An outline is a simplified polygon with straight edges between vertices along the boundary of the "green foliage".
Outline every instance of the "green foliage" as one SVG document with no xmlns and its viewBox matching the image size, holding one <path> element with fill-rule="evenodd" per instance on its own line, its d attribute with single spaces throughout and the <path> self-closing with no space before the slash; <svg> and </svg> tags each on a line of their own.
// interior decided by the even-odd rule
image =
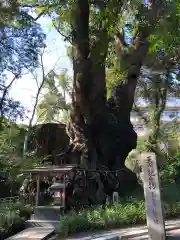
<svg viewBox="0 0 180 240">
<path fill-rule="evenodd" d="M 14 18 L 18 13 L 18 6 L 17 1 L 11 0 L 7 1 L 2 1 L 0 4 L 0 27 L 5 26 L 13 23 L 12 22 L 12 21 Z"/>
<path fill-rule="evenodd" d="M 6 118 L 14 122 L 16 122 L 18 120 L 24 120 L 25 116 L 25 112 L 26 110 L 22 105 L 20 101 L 17 101 L 12 98 L 9 97 L 8 94 L 7 94 L 3 101 L 1 110 L 0 111 L 1 112 L 0 115 L 3 117 L 0 120 L 0 129 L 1 131 L 3 121 L 7 121 L 3 118 Z M 3 93 L 0 88 L 0 95 L 1 93 L 3 94 Z M 0 96 L 0 101 L 2 100 Z"/>
<path fill-rule="evenodd" d="M 6 209 L 7 208 L 11 211 L 19 211 L 20 218 L 21 217 L 26 219 L 30 218 L 30 216 L 33 212 L 33 208 L 29 205 L 24 205 L 24 204 L 20 202 L 15 202 L 17 203 L 11 203 L 7 204 L 7 205 Z"/>
<path fill-rule="evenodd" d="M 162 73 L 164 70 L 164 65 L 168 66 L 171 71 L 177 74 L 178 71 L 175 71 L 175 67 L 177 67 L 178 63 L 177 56 L 179 52 L 179 44 L 180 40 L 179 29 L 180 14 L 179 9 L 179 1 L 171 1 L 167 6 L 167 12 L 169 13 L 159 20 L 157 25 L 154 29 L 152 33 L 149 38 L 150 44 L 149 52 L 143 64 L 150 70 L 158 70 Z M 110 77 L 108 72 L 107 75 L 107 92 L 108 96 L 112 90 L 113 86 L 123 79 L 123 75 L 125 79 L 125 77 L 127 72 L 129 68 L 129 54 L 134 50 L 130 48 L 130 44 L 138 25 L 145 27 L 147 23 L 147 10 L 140 1 L 136 2 L 132 1 L 131 6 L 127 5 L 127 11 L 123 11 L 120 17 L 116 20 L 117 22 L 115 26 L 116 31 L 120 31 L 120 28 L 124 28 L 125 32 L 126 47 L 122 48 L 119 43 L 115 44 L 109 43 L 109 49 L 108 56 L 106 62 L 108 70 L 112 73 Z M 147 76 L 143 76 L 143 80 L 145 83 L 150 74 L 148 71 Z M 177 92 L 177 88 L 173 87 L 173 92 Z M 172 81 L 168 83 L 171 88 Z"/>
<path fill-rule="evenodd" d="M 141 223 L 145 221 L 146 217 L 145 218 L 144 203 L 142 202 L 137 202 L 139 203 L 131 204 L 120 204 L 116 206 L 109 206 L 86 210 L 83 210 L 78 213 L 76 212 L 71 212 L 64 216 L 61 221 L 61 225 L 59 229 L 58 230 L 59 234 L 66 236 L 73 233 L 104 229 L 120 228 L 121 227 L 132 224 Z"/>
<path fill-rule="evenodd" d="M 3 239 L 7 237 L 12 235 L 21 230 L 25 227 L 25 221 L 29 218 L 32 213 L 32 209 L 30 206 L 26 206 L 20 203 L 1 203 L 0 206 L 0 235 L 2 238 Z"/>
<path fill-rule="evenodd" d="M 18 168 L 21 161 L 21 157 L 23 146 L 25 133 L 25 129 L 23 126 L 19 126 L 15 124 L 7 123 L 3 126 L 3 130 L 1 131 L 0 138 L 0 170 L 3 171 L 7 171 L 16 172 L 17 168 Z"/>
<path fill-rule="evenodd" d="M 1 38 L 0 47 L 0 53 L 1 57 L 0 64 L 1 74 L 6 70 L 16 74 L 22 74 L 23 71 L 28 69 L 29 70 L 37 66 L 38 60 L 38 53 L 43 46 L 44 42 L 45 35 L 43 33 L 41 28 L 27 12 L 21 9 L 17 8 L 14 14 L 14 17 L 12 17 L 11 21 L 6 24 L 0 25 L 0 34 Z M 13 11 L 10 7 L 11 15 Z M 11 1 L 14 2 L 16 1 Z"/>
<path fill-rule="evenodd" d="M 171 157 L 168 158 L 164 164 L 164 165 L 160 172 L 161 180 L 162 178 L 163 183 L 167 184 L 172 183 L 174 183 L 178 181 L 180 173 L 180 152 L 178 152 L 175 156 Z"/>
<path fill-rule="evenodd" d="M 86 210 L 86 209 L 79 212 L 78 213 L 73 211 L 62 217 L 61 224 L 57 230 L 58 233 L 62 236 L 67 236 L 74 233 L 92 231 L 100 230 L 104 230 L 123 227 L 138 224 L 146 223 L 145 205 L 144 201 L 136 201 L 133 203 L 125 203 L 119 204 L 115 206 L 107 206 L 98 208 L 94 208 Z M 164 208 L 165 217 L 168 218 L 179 216 L 180 212 L 180 202 L 174 202 L 169 203 L 165 203 Z"/>
<path fill-rule="evenodd" d="M 174 157 L 177 153 L 179 151 L 180 145 L 180 141 L 179 136 L 180 126 L 177 120 L 178 119 L 172 119 L 171 122 L 169 122 L 161 123 L 160 130 L 159 141 L 163 142 L 166 146 L 165 150 L 164 148 L 164 153 L 170 157 Z"/>
<path fill-rule="evenodd" d="M 166 207 L 167 203 L 171 204 L 169 203 L 179 202 L 180 200 L 180 187 L 178 182 L 178 184 L 174 182 L 172 183 L 164 183 L 163 179 L 161 182 L 162 183 L 161 194 L 163 201 Z"/>
<path fill-rule="evenodd" d="M 163 57 L 167 57 L 169 58 L 175 56 L 179 53 L 179 44 L 180 36 L 179 32 L 180 12 L 180 4 L 178 0 L 171 2 L 168 7 L 168 12 L 172 14 L 167 14 L 159 23 L 156 28 L 153 35 L 151 35 L 150 39 L 151 45 L 149 53 L 151 57 L 152 55 L 156 58 L 156 62 L 160 56 L 161 58 L 163 53 Z M 150 62 L 154 65 L 157 63 Z M 158 55 L 157 53 L 159 53 L 159 57 Z"/>
<path fill-rule="evenodd" d="M 10 175 L 8 181 L 16 181 L 20 183 L 22 179 L 21 172 L 22 174 L 22 170 L 35 166 L 39 165 L 41 163 L 42 159 L 38 158 L 33 155 L 27 155 L 23 157 L 23 150 L 24 142 L 26 131 L 26 126 L 22 125 L 20 125 L 10 122 L 6 122 L 6 123 L 1 131 L 0 138 L 0 171 L 8 172 Z"/>
<path fill-rule="evenodd" d="M 36 112 L 38 122 L 44 121 L 48 121 L 48 122 L 57 120 L 59 121 L 63 112 L 63 110 L 69 110 L 70 106 L 66 100 L 67 95 L 69 97 L 71 93 L 72 90 L 71 85 L 72 80 L 68 77 L 67 72 L 67 71 L 62 72 L 61 74 L 57 74 L 53 71 L 48 74 L 45 82 L 44 89 L 43 89 L 45 93 L 42 98 L 37 107 Z"/>
<path fill-rule="evenodd" d="M 0 3 L 0 65 L 0 126 L 2 121 L 3 117 L 5 117 L 12 120 L 16 120 L 20 115 L 21 119 L 24 115 L 24 109 L 18 101 L 14 101 L 8 94 L 11 87 L 14 82 L 14 78 L 16 80 L 29 71 L 31 71 L 38 66 L 38 53 L 44 44 L 45 35 L 42 31 L 40 25 L 35 22 L 32 16 L 28 13 L 27 9 L 25 10 L 19 7 L 17 0 L 11 0 L 9 1 L 2 1 L 5 3 Z"/>
<path fill-rule="evenodd" d="M 107 98 L 109 98 L 111 96 L 113 88 L 118 84 L 116 83 L 118 83 L 124 79 L 124 73 L 121 71 L 116 67 L 112 68 L 111 68 L 106 71 L 106 80 L 107 94 Z M 118 61 L 116 60 L 115 60 L 116 62 Z"/>
</svg>

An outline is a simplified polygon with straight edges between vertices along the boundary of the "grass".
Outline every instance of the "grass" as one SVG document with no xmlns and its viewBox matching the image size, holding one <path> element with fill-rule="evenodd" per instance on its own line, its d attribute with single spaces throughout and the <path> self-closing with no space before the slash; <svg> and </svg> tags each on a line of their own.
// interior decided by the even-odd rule
<svg viewBox="0 0 180 240">
<path fill-rule="evenodd" d="M 20 203 L 4 203 L 0 204 L 0 239 L 4 239 L 14 234 L 23 229 L 25 225 L 25 221 L 29 218 L 32 213 L 32 210 L 30 206 L 25 206 Z"/>
<path fill-rule="evenodd" d="M 137 203 L 127 204 L 121 204 L 114 206 L 108 206 L 86 210 L 83 210 L 77 213 L 78 212 L 73 211 L 64 216 L 61 220 L 61 226 L 57 230 L 60 235 L 67 236 L 73 233 L 81 232 L 98 230 L 103 229 L 108 229 L 117 228 L 129 225 L 131 224 L 144 223 L 145 219 L 144 203 L 145 202 L 141 201 Z"/>
<path fill-rule="evenodd" d="M 135 199 L 131 197 L 126 199 L 116 206 L 108 206 L 97 208 L 85 209 L 78 212 L 72 211 L 67 214 L 61 218 L 61 222 L 59 227 L 57 230 L 58 234 L 65 237 L 74 233 L 91 231 L 112 229 L 119 228 L 131 225 L 136 225 L 146 223 L 145 205 L 143 191 L 138 192 L 140 193 L 130 194 L 135 197 Z M 180 182 L 179 178 L 180 160 L 180 153 L 178 152 L 175 156 L 168 159 L 168 161 L 160 171 L 161 183 L 161 195 L 163 200 L 164 214 L 166 219 L 180 217 Z"/>
<path fill-rule="evenodd" d="M 145 206 L 144 200 L 139 202 L 126 204 L 126 203 L 119 204 L 115 206 L 107 206 L 103 208 L 102 207 L 98 208 L 92 208 L 88 210 L 82 210 L 78 213 L 73 211 L 62 217 L 60 226 L 57 230 L 58 234 L 65 237 L 74 233 L 92 231 L 101 230 L 105 230 L 119 228 L 127 226 L 134 225 L 142 224 L 146 223 Z M 166 202 L 164 205 L 164 212 L 166 218 L 171 218 L 180 216 L 180 201 L 175 203 L 167 204 Z"/>
</svg>

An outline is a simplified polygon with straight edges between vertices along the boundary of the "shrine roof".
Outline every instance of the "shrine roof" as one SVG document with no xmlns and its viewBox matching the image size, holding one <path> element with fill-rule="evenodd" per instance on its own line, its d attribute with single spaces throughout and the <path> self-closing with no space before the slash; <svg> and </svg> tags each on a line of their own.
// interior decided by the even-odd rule
<svg viewBox="0 0 180 240">
<path fill-rule="evenodd" d="M 24 173 L 41 174 L 45 174 L 56 173 L 54 172 L 59 173 L 65 173 L 71 171 L 77 167 L 77 165 L 75 164 L 69 165 L 71 164 L 61 164 L 63 165 L 55 166 L 51 165 L 47 166 L 34 167 L 30 169 L 24 170 Z"/>
</svg>

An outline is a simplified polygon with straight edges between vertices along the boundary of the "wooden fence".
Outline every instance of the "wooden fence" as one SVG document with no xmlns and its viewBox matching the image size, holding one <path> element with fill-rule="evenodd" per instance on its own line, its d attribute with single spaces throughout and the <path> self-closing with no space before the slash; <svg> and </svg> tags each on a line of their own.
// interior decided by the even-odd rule
<svg viewBox="0 0 180 240">
<path fill-rule="evenodd" d="M 18 202 L 19 200 L 19 196 L 16 196 L 12 197 L 0 198 L 0 204 L 5 203 L 9 203 Z"/>
</svg>

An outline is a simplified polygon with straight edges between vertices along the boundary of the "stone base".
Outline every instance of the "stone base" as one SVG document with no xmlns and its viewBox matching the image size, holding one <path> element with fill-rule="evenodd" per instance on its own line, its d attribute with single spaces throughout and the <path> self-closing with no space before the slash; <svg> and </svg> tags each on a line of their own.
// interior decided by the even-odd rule
<svg viewBox="0 0 180 240">
<path fill-rule="evenodd" d="M 34 228 L 29 228 L 24 230 L 19 233 L 16 234 L 12 236 L 5 240 L 33 240 L 31 239 L 38 240 L 45 240 L 49 239 L 54 233 L 56 231 L 52 228 L 32 227 Z"/>
<path fill-rule="evenodd" d="M 60 221 L 61 207 L 59 206 L 37 206 L 39 207 L 35 207 L 34 211 L 34 215 L 32 215 L 31 220 L 35 220 L 52 221 Z"/>
<path fill-rule="evenodd" d="M 38 227 L 51 228 L 55 228 L 55 229 L 59 227 L 60 225 L 60 221 L 51 221 L 47 220 L 49 221 L 41 220 L 27 220 L 26 223 L 26 228 Z"/>
<path fill-rule="evenodd" d="M 180 236 L 167 236 L 166 239 L 169 240 L 180 240 Z"/>
<path fill-rule="evenodd" d="M 167 237 L 167 240 L 180 240 L 180 237 Z"/>
</svg>

